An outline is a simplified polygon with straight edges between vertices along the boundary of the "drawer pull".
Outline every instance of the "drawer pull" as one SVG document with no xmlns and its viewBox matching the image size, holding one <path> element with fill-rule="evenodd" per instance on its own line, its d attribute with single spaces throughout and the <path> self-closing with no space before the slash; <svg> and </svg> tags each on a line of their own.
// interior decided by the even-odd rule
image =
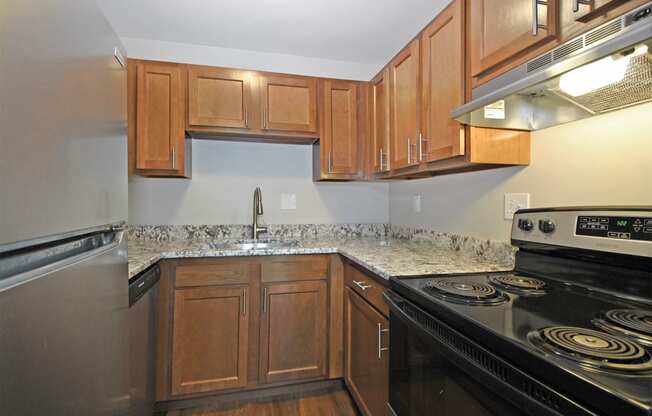
<svg viewBox="0 0 652 416">
<path fill-rule="evenodd" d="M 372 285 L 368 285 L 363 281 L 355 281 L 354 279 L 353 283 L 357 286 L 363 291 L 364 291 L 372 287 Z"/>
<path fill-rule="evenodd" d="M 390 349 L 387 347 L 382 347 L 382 334 L 384 333 L 388 333 L 390 329 L 384 329 L 383 330 L 381 322 L 377 324 L 378 332 L 378 344 L 377 342 L 378 348 L 378 360 L 382 359 L 382 353 L 383 351 L 387 351 Z"/>
</svg>

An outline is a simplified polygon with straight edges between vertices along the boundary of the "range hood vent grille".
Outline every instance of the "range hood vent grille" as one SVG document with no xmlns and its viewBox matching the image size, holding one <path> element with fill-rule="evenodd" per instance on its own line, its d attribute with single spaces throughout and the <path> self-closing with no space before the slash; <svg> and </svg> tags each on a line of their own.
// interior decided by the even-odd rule
<svg viewBox="0 0 652 416">
<path fill-rule="evenodd" d="M 583 42 L 583 38 L 578 38 L 573 41 L 561 46 L 553 51 L 553 60 L 555 61 L 563 58 L 583 48 L 584 46 Z"/>
<path fill-rule="evenodd" d="M 619 19 L 608 24 L 590 32 L 584 36 L 585 38 L 585 45 L 589 46 L 610 36 L 619 32 L 623 29 L 622 21 Z"/>
</svg>

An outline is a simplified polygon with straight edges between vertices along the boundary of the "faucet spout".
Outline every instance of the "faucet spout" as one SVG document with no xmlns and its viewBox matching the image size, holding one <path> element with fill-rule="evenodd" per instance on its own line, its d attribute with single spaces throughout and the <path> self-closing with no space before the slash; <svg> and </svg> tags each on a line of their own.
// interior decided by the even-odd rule
<svg viewBox="0 0 652 416">
<path fill-rule="evenodd" d="M 257 240 L 261 233 L 267 232 L 267 227 L 261 226 L 259 224 L 259 216 L 264 213 L 262 198 L 262 193 L 260 187 L 256 187 L 254 191 L 253 206 L 253 210 L 252 239 Z"/>
</svg>

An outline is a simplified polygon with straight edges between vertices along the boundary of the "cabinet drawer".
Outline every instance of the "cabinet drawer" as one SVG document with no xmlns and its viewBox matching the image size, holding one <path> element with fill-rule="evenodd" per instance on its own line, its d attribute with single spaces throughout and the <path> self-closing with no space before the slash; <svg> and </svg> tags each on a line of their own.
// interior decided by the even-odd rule
<svg viewBox="0 0 652 416">
<path fill-rule="evenodd" d="M 322 280 L 327 278 L 328 274 L 329 256 L 324 256 L 309 255 L 307 256 L 297 256 L 272 258 L 262 262 L 261 269 L 261 282 L 297 281 L 304 280 Z"/>
<path fill-rule="evenodd" d="M 376 279 L 369 276 L 358 270 L 358 269 L 347 263 L 345 267 L 345 285 L 353 290 L 367 301 L 380 312 L 386 316 L 389 316 L 389 310 L 388 305 L 383 301 L 382 294 L 386 288 L 386 284 L 381 283 Z"/>
<path fill-rule="evenodd" d="M 197 264 L 177 266 L 175 272 L 175 287 L 188 287 L 248 283 L 250 277 L 251 263 L 240 260 L 239 262 L 226 261 L 222 263 Z"/>
</svg>

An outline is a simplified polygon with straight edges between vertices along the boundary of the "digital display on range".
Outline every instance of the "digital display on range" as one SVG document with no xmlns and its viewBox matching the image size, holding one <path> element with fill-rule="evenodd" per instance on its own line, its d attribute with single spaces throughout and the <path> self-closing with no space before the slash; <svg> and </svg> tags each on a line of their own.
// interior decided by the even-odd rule
<svg viewBox="0 0 652 416">
<path fill-rule="evenodd" d="M 652 241 L 652 218 L 640 217 L 586 216 L 578 216 L 576 230 L 576 235 L 621 239 L 647 241 Z"/>
</svg>

